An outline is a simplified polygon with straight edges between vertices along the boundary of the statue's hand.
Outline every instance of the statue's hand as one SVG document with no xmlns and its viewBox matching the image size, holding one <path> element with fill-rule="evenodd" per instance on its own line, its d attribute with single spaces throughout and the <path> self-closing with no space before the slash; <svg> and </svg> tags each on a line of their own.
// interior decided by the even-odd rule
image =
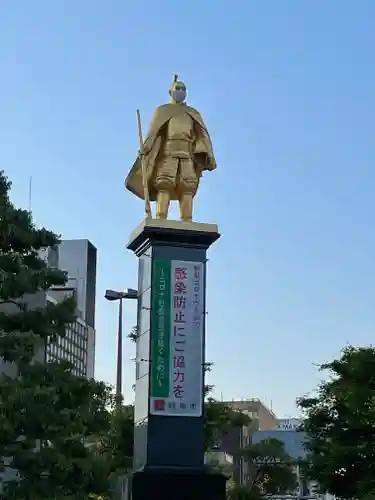
<svg viewBox="0 0 375 500">
<path fill-rule="evenodd" d="M 195 156 L 195 157 L 197 164 L 201 167 L 202 171 L 206 166 L 208 162 L 208 157 L 207 153 L 201 152 L 203 153 L 197 153 Z"/>
<path fill-rule="evenodd" d="M 197 176 L 199 179 L 202 175 L 204 170 L 205 170 L 206 164 L 207 159 L 205 153 L 200 153 L 195 155 L 195 167 Z"/>
<path fill-rule="evenodd" d="M 147 137 L 143 144 L 143 153 L 144 155 L 148 155 L 151 151 L 152 148 L 151 147 L 150 142 Z"/>
</svg>

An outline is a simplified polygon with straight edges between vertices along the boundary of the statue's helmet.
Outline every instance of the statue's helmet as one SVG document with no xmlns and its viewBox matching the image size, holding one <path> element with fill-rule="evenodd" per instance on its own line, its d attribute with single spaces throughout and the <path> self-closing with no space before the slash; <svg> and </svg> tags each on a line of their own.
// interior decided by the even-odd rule
<svg viewBox="0 0 375 500">
<path fill-rule="evenodd" d="M 178 80 L 178 75 L 175 75 L 174 80 L 170 88 L 169 93 L 174 101 L 178 103 L 181 103 L 185 101 L 187 93 L 187 90 L 185 85 L 183 81 Z"/>
</svg>

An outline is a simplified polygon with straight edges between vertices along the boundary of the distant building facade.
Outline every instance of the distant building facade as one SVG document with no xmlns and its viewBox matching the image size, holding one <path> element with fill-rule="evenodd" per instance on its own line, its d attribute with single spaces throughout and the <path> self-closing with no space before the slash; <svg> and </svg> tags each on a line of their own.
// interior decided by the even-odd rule
<svg viewBox="0 0 375 500">
<path fill-rule="evenodd" d="M 304 432 L 300 432 L 296 430 L 285 430 L 276 429 L 272 430 L 266 430 L 256 431 L 252 434 L 251 441 L 253 443 L 257 443 L 263 440 L 273 438 L 280 440 L 284 443 L 285 452 L 294 459 L 303 459 L 306 455 L 306 451 L 304 447 L 304 442 L 306 438 L 306 434 Z"/>
<path fill-rule="evenodd" d="M 62 240 L 58 250 L 59 254 L 58 258 L 59 268 L 67 272 L 68 276 L 68 281 L 66 286 L 75 290 L 77 302 L 77 307 L 80 312 L 85 323 L 95 329 L 95 313 L 96 291 L 97 257 L 97 250 L 93 244 L 87 239 L 77 239 L 75 240 Z"/>
<path fill-rule="evenodd" d="M 257 430 L 276 429 L 278 420 L 276 415 L 259 399 L 255 398 L 245 399 L 238 400 L 226 401 L 223 403 L 234 410 L 239 411 L 247 415 L 251 418 L 252 424 L 252 428 Z"/>
<path fill-rule="evenodd" d="M 74 293 L 77 304 L 77 320 L 67 328 L 66 336 L 48 344 L 46 356 L 47 360 L 67 360 L 73 364 L 73 373 L 90 378 L 94 378 L 95 362 L 95 343 L 96 337 L 95 324 L 97 248 L 88 239 L 78 239 L 76 240 L 62 240 L 58 248 L 58 267 L 62 270 L 67 272 L 68 280 L 65 287 L 55 288 L 48 292 L 49 300 L 59 301 L 66 294 Z M 51 255 L 49 255 L 49 263 L 51 260 Z"/>
<path fill-rule="evenodd" d="M 249 444 L 252 432 L 259 429 L 275 429 L 277 426 L 277 416 L 259 399 L 253 398 L 251 399 L 245 399 L 228 401 L 222 402 L 235 411 L 241 412 L 249 416 L 251 420 L 250 425 L 232 429 L 226 434 L 222 438 L 218 448 L 221 452 L 229 454 L 233 457 L 233 472 L 235 481 L 241 484 L 245 482 L 245 476 L 247 472 L 247 466 L 244 460 L 239 455 L 239 451 Z"/>
<path fill-rule="evenodd" d="M 94 329 L 85 323 L 81 318 L 77 317 L 75 321 L 67 327 L 65 337 L 58 337 L 56 341 L 47 343 L 45 355 L 46 362 L 53 361 L 69 361 L 72 365 L 72 374 L 89 378 L 94 378 L 95 334 Z M 55 299 L 47 295 L 46 300 L 49 302 L 56 303 Z"/>
<path fill-rule="evenodd" d="M 278 419 L 277 422 L 277 429 L 279 430 L 290 431 L 294 431 L 298 430 L 302 423 L 302 420 L 297 418 L 284 418 L 282 419 Z"/>
<path fill-rule="evenodd" d="M 38 362 L 45 362 L 56 360 L 65 360 L 71 362 L 73 366 L 72 371 L 75 375 L 90 378 L 94 378 L 95 362 L 95 306 L 97 251 L 93 244 L 88 240 L 63 240 L 59 246 L 43 249 L 39 252 L 39 256 L 52 268 L 60 268 L 68 273 L 68 281 L 65 287 L 55 288 L 24 297 L 22 302 L 27 304 L 29 309 L 45 308 L 48 302 L 57 303 L 67 295 L 75 294 L 77 304 L 77 318 L 67 329 L 65 337 L 61 337 L 54 341 L 48 341 L 46 345 L 38 350 L 35 357 Z M 5 363 L 0 357 L 0 373 L 5 373 L 10 376 L 15 372 L 15 366 L 10 363 Z M 0 310 L 12 314 L 17 312 L 17 305 L 10 303 L 0 305 Z"/>
</svg>

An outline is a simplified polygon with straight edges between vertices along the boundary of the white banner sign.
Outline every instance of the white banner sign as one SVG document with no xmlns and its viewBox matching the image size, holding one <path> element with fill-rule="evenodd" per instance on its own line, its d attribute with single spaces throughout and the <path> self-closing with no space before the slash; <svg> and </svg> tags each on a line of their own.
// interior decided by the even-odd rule
<svg viewBox="0 0 375 500">
<path fill-rule="evenodd" d="M 293 431 L 298 429 L 298 428 L 301 424 L 301 420 L 297 418 L 291 418 L 289 419 L 279 419 L 277 424 L 277 428 L 281 430 Z"/>
<path fill-rule="evenodd" d="M 181 261 L 154 261 L 153 276 L 152 324 L 151 322 L 152 347 L 151 390 L 150 413 L 155 415 L 200 417 L 202 413 L 203 399 L 203 366 L 204 288 L 204 267 L 202 263 Z"/>
</svg>

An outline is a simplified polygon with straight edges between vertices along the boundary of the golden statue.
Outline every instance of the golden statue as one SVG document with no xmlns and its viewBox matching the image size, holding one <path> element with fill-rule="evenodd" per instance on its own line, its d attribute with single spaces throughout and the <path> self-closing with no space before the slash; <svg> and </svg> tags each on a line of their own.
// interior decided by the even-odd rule
<svg viewBox="0 0 375 500">
<path fill-rule="evenodd" d="M 138 156 L 125 181 L 126 188 L 140 198 L 145 200 L 146 210 L 146 216 L 151 217 L 150 201 L 156 201 L 156 219 L 167 219 L 171 199 L 179 201 L 181 221 L 192 221 L 193 199 L 198 189 L 200 178 L 204 170 L 214 170 L 216 166 L 211 140 L 203 120 L 199 112 L 185 103 L 187 93 L 185 84 L 175 75 L 174 81 L 170 89 L 171 103 L 159 106 L 156 110 L 147 137 L 143 143 L 138 110 L 138 120 L 141 148 Z"/>
</svg>

